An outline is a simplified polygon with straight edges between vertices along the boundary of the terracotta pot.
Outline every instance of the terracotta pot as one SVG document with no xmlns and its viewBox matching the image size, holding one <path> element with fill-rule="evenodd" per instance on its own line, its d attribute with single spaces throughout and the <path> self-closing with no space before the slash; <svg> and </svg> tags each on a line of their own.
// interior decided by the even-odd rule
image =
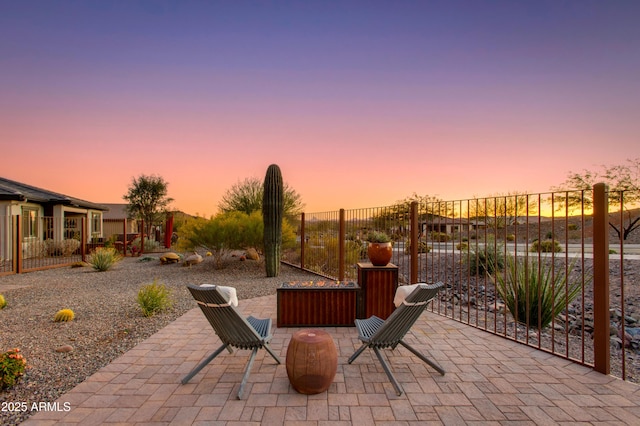
<svg viewBox="0 0 640 426">
<path fill-rule="evenodd" d="M 367 251 L 368 257 L 371 263 L 375 266 L 385 266 L 391 261 L 392 255 L 392 245 L 391 241 L 386 243 L 369 243 Z"/>
</svg>

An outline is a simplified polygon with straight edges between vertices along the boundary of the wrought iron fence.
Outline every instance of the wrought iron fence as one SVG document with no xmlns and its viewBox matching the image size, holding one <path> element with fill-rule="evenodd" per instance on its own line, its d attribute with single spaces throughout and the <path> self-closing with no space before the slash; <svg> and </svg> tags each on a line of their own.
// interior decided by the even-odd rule
<svg viewBox="0 0 640 426">
<path fill-rule="evenodd" d="M 132 232 L 127 225 L 128 221 L 123 219 L 107 220 L 103 223 L 103 231 L 108 238 L 96 235 L 88 236 L 84 217 L 41 217 L 35 215 L 20 215 L 0 216 L 0 275 L 27 272 L 68 265 L 87 260 L 87 256 L 98 247 L 113 247 L 124 255 L 138 255 L 142 253 L 163 252 L 167 250 L 161 230 L 157 227 L 153 227 L 154 233 L 150 236 L 144 235 L 144 244 L 141 244 L 141 231 Z M 144 222 L 139 220 L 139 228 L 144 230 Z"/>
<path fill-rule="evenodd" d="M 398 267 L 400 284 L 443 281 L 447 286 L 433 307 L 436 312 L 464 323 L 620 377 L 640 379 L 640 373 L 626 361 L 638 356 L 637 342 L 631 342 L 625 329 L 634 323 L 626 314 L 625 284 L 634 285 L 639 283 L 625 283 L 624 265 L 627 261 L 640 262 L 634 245 L 628 245 L 624 239 L 625 231 L 632 223 L 624 204 L 624 194 L 603 192 L 599 204 L 596 189 L 588 191 L 574 191 L 506 196 L 452 201 L 409 202 L 392 206 L 307 214 L 302 215 L 298 236 L 299 246 L 289 261 L 303 268 L 340 281 L 357 279 L 357 264 L 367 262 L 367 234 L 373 230 L 387 233 L 394 242 L 392 264 Z"/>
<path fill-rule="evenodd" d="M 11 273 L 32 271 L 70 264 L 81 261 L 83 257 L 83 236 L 85 232 L 81 218 L 65 218 L 39 217 L 27 215 L 0 216 L 0 250 L 1 254 L 0 273 L 6 274 Z"/>
</svg>

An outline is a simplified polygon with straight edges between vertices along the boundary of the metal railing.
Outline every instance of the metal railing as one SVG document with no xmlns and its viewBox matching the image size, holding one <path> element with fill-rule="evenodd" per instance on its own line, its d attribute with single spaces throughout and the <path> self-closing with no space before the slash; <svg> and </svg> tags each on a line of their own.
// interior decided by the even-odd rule
<svg viewBox="0 0 640 426">
<path fill-rule="evenodd" d="M 140 243 L 143 232 L 131 233 L 127 226 L 127 220 L 123 219 L 108 222 L 112 229 L 112 238 L 106 239 L 88 235 L 85 217 L 35 217 L 23 215 L 11 215 L 9 216 L 0 216 L 0 275 L 29 272 L 71 265 L 74 263 L 87 260 L 87 256 L 98 247 L 112 246 L 125 255 L 138 255 L 148 252 L 165 252 L 164 242 L 144 237 L 144 244 Z M 140 220 L 140 227 L 144 230 L 144 222 Z M 121 233 L 117 234 L 118 229 Z"/>
<path fill-rule="evenodd" d="M 625 336 L 625 283 L 624 264 L 631 261 L 638 262 L 633 246 L 627 246 L 623 237 L 625 224 L 629 224 L 622 194 L 609 193 L 602 184 L 592 190 L 519 195 L 451 201 L 413 202 L 384 207 L 302 214 L 297 247 L 285 260 L 305 269 L 336 280 L 356 280 L 358 263 L 366 262 L 367 234 L 373 230 L 386 232 L 394 242 L 392 263 L 398 267 L 400 284 L 443 281 L 447 286 L 431 309 L 440 314 L 464 323 L 591 367 L 606 374 L 612 373 L 624 379 L 640 380 L 640 374 L 626 362 L 633 350 Z M 617 337 L 610 338 L 610 327 L 615 329 Z M 609 293 L 621 296 L 609 300 Z M 608 205 L 614 206 L 610 215 Z"/>
</svg>

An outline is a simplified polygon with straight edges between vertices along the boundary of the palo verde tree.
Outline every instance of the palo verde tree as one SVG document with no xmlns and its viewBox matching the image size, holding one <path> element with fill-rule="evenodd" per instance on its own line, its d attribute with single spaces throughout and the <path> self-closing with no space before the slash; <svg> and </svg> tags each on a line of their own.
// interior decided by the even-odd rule
<svg viewBox="0 0 640 426">
<path fill-rule="evenodd" d="M 234 211 L 239 211 L 249 215 L 256 211 L 262 211 L 263 195 L 263 181 L 257 178 L 253 177 L 239 181 L 226 191 L 218 205 L 218 208 L 221 213 L 226 213 Z M 292 188 L 287 183 L 283 183 L 283 202 L 284 216 L 290 219 L 295 219 L 302 213 L 304 206 L 300 195 Z"/>
<path fill-rule="evenodd" d="M 122 197 L 129 203 L 125 210 L 130 217 L 141 219 L 145 222 L 146 228 L 145 232 L 149 235 L 152 226 L 166 215 L 168 205 L 174 200 L 168 197 L 168 183 L 160 176 L 143 174 L 137 178 L 133 178 L 127 194 Z"/>
<path fill-rule="evenodd" d="M 622 205 L 624 209 L 623 213 L 625 218 L 620 225 L 610 220 L 609 225 L 614 229 L 618 236 L 626 240 L 631 233 L 640 227 L 640 215 L 637 209 L 631 209 L 637 206 L 640 201 L 640 158 L 627 159 L 626 163 L 617 165 L 601 165 L 599 170 L 584 170 L 580 172 L 570 172 L 565 182 L 552 190 L 566 192 L 557 196 L 562 205 L 566 205 L 569 209 L 578 208 L 590 209 L 593 205 L 593 185 L 602 182 L 609 186 L 608 198 L 609 205 L 613 208 L 618 208 Z"/>
</svg>

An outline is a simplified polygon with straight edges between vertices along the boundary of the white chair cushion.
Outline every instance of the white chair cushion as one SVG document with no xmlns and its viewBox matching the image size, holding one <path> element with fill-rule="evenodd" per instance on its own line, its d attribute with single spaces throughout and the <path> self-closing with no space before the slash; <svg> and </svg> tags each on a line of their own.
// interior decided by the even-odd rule
<svg viewBox="0 0 640 426">
<path fill-rule="evenodd" d="M 425 283 L 415 283 L 417 284 L 399 286 L 396 291 L 394 299 L 394 304 L 396 308 L 400 306 L 404 301 L 408 295 L 412 293 L 419 285 L 425 285 Z"/>
<path fill-rule="evenodd" d="M 217 289 L 229 303 L 231 306 L 238 307 L 238 300 L 236 290 L 234 287 L 221 286 L 217 286 L 212 284 L 201 284 L 200 287 L 217 287 Z"/>
</svg>

